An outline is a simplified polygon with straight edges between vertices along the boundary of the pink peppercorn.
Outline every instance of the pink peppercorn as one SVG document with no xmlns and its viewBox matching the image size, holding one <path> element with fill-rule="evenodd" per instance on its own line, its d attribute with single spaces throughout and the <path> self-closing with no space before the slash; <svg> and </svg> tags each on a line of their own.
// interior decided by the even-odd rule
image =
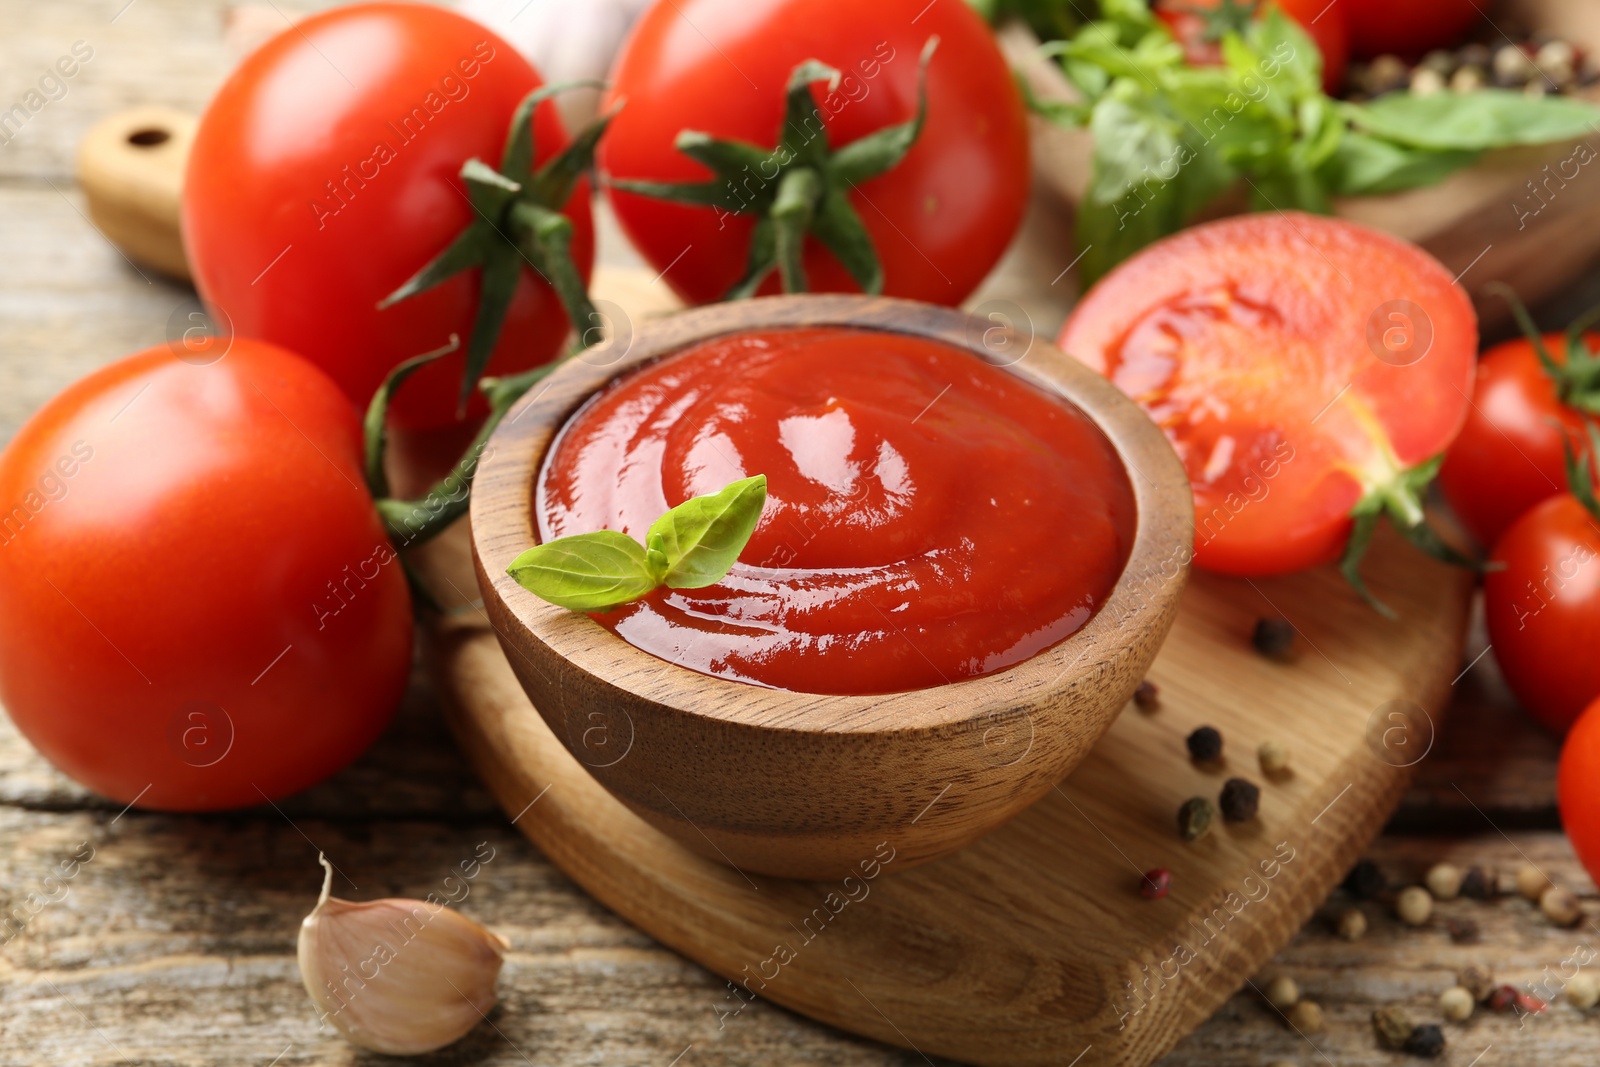
<svg viewBox="0 0 1600 1067">
<path fill-rule="evenodd" d="M 1147 871 L 1141 880 L 1140 894 L 1147 899 L 1158 899 L 1167 895 L 1169 890 L 1172 876 L 1170 870 L 1162 868 Z"/>
</svg>

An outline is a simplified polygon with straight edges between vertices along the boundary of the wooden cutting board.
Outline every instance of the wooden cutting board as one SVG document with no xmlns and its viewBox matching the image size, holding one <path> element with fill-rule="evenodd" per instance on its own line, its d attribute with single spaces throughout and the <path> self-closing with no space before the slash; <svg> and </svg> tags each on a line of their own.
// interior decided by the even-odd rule
<svg viewBox="0 0 1600 1067">
<path fill-rule="evenodd" d="M 520 689 L 482 610 L 465 603 L 477 594 L 464 529 L 429 546 L 423 564 L 433 587 L 463 604 L 426 634 L 426 654 L 457 739 L 517 827 L 577 883 L 651 935 L 732 981 L 724 998 L 706 1003 L 708 1029 L 737 1026 L 740 1007 L 755 994 L 831 1024 L 901 1046 L 983 1065 L 1131 1065 L 1155 1061 L 1234 992 L 1299 929 L 1380 829 L 1428 746 L 1460 662 L 1471 583 L 1466 575 L 1426 560 L 1393 536 L 1378 537 L 1367 566 L 1374 591 L 1399 611 L 1401 621 L 1386 621 L 1356 599 L 1332 568 L 1255 583 L 1195 573 L 1173 631 L 1150 676 L 1160 688 L 1159 710 L 1128 709 L 1073 776 L 1008 825 L 951 857 L 903 873 L 895 870 L 892 839 L 880 849 L 878 877 L 847 884 L 796 882 L 745 875 L 692 854 L 658 833 L 606 793 L 556 738 Z M 1262 785 L 1261 816 L 1186 844 L 1176 833 L 1176 811 L 1192 795 L 1212 797 L 1235 774 Z M 638 318 L 668 305 L 646 275 L 602 271 L 597 294 Z M 1279 614 L 1298 629 L 1296 661 L 1278 664 L 1253 651 L 1250 638 L 1256 619 Z M 1184 738 L 1207 723 L 1224 734 L 1225 767 L 1202 769 L 1188 761 Z M 1254 750 L 1268 738 L 1289 746 L 1293 772 L 1276 781 L 1262 776 Z M 1142 871 L 1165 867 L 1173 872 L 1170 896 L 1150 901 L 1138 895 Z M 623 754 L 631 739 L 621 735 L 604 741 Z"/>
</svg>

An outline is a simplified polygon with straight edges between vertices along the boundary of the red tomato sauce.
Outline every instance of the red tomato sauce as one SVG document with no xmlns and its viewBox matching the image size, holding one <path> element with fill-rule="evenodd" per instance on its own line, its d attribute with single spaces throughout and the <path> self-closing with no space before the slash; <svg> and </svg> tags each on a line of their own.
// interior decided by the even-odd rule
<svg viewBox="0 0 1600 1067">
<path fill-rule="evenodd" d="M 699 590 L 663 590 L 595 619 L 637 648 L 705 674 L 792 691 L 870 695 L 924 688 L 1009 668 L 1077 632 L 1104 603 L 1128 559 L 1137 512 L 1125 467 L 1104 435 L 1079 409 L 949 344 L 897 334 L 847 328 L 797 328 L 744 333 L 712 339 L 625 376 L 591 399 L 559 433 L 537 481 L 535 505 L 542 539 L 610 527 L 642 540 L 650 523 L 668 508 L 747 476 L 766 474 L 769 494 L 758 528 L 731 573 L 717 585 Z"/>
</svg>

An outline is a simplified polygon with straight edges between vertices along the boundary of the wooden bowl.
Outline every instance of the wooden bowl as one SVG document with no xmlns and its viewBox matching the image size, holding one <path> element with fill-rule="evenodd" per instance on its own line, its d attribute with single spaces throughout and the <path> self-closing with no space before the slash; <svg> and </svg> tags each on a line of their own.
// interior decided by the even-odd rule
<svg viewBox="0 0 1600 1067">
<path fill-rule="evenodd" d="M 479 462 L 471 506 L 474 558 L 486 609 L 519 681 L 552 730 L 605 788 L 650 823 L 695 852 L 747 872 L 802 878 L 836 878 L 870 869 L 890 855 L 894 872 L 951 852 L 1015 816 L 1067 775 L 1114 720 L 1151 663 L 1174 619 L 1191 552 L 1193 516 L 1188 478 L 1162 433 L 1138 408 L 1098 374 L 1037 339 L 999 333 L 993 323 L 944 308 L 861 296 L 792 296 L 703 307 L 639 326 L 625 355 L 604 367 L 575 357 L 508 413 Z M 1139 517 L 1128 564 L 1101 611 L 1070 639 L 1006 670 L 929 689 L 888 695 L 838 696 L 773 690 L 708 676 L 667 663 L 624 642 L 586 616 L 550 605 L 518 586 L 505 572 L 513 557 L 537 541 L 533 486 L 553 436 L 589 395 L 636 366 L 711 337 L 747 328 L 840 325 L 913 334 L 967 349 L 1076 404 L 1101 428 L 1128 467 Z M 1006 358 L 991 357 L 985 339 Z"/>
</svg>

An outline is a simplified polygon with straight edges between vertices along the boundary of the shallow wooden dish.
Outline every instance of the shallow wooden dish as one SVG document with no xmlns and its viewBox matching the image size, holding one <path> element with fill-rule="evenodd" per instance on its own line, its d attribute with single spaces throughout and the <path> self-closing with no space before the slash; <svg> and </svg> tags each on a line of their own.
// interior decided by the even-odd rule
<svg viewBox="0 0 1600 1067">
<path fill-rule="evenodd" d="M 1510 283 L 1526 303 L 1536 304 L 1559 293 L 1579 271 L 1600 257 L 1600 198 L 1588 186 L 1579 143 L 1559 142 L 1497 150 L 1434 185 L 1387 195 L 1341 198 L 1335 203 L 1335 215 L 1409 239 L 1435 256 L 1456 276 L 1472 298 L 1486 333 L 1511 327 L 1508 303 L 1487 289 L 1494 281 Z M 1088 191 L 1092 168 L 1092 137 L 1086 129 L 1066 129 L 1036 115 L 1029 119 L 1035 177 L 1074 212 Z M 1590 0 L 1504 0 L 1482 6 L 1487 20 L 1509 18 L 1534 31 L 1563 39 L 1590 53 L 1600 48 L 1600 5 Z M 1008 58 L 1034 94 L 1042 100 L 1071 100 L 1077 94 L 1054 63 L 1038 55 L 1039 41 L 1027 27 L 1016 21 L 1004 26 L 998 37 Z M 1226 194 L 1206 216 L 1236 213 L 1244 209 L 1243 194 L 1231 199 Z M 1600 92 L 1592 87 L 1584 92 L 1589 102 L 1600 102 Z M 1584 138 L 1590 154 L 1600 145 L 1600 137 Z"/>
<path fill-rule="evenodd" d="M 580 403 L 620 373 L 706 338 L 754 326 L 845 325 L 918 334 L 989 356 L 983 340 L 993 324 L 948 309 L 859 296 L 778 297 L 700 309 L 642 326 L 625 355 L 607 366 L 573 359 L 507 415 L 478 470 L 471 509 L 475 561 L 486 608 L 522 686 L 556 735 L 607 789 L 645 819 L 692 850 L 745 871 L 793 877 L 837 877 L 854 871 L 891 840 L 898 871 L 953 851 L 1013 817 L 1067 776 L 1111 724 L 1154 658 L 1175 616 L 1192 541 L 1192 507 L 1184 471 L 1160 431 L 1112 385 L 1060 352 L 1035 341 L 1011 371 L 1072 401 L 1102 429 L 1129 467 L 1139 517 L 1129 562 L 1102 611 L 1069 640 L 1003 672 L 915 692 L 875 696 L 827 696 L 771 690 L 701 675 L 633 648 L 586 617 L 549 605 L 516 585 L 505 572 L 512 559 L 537 540 L 531 490 L 551 439 Z"/>
</svg>

